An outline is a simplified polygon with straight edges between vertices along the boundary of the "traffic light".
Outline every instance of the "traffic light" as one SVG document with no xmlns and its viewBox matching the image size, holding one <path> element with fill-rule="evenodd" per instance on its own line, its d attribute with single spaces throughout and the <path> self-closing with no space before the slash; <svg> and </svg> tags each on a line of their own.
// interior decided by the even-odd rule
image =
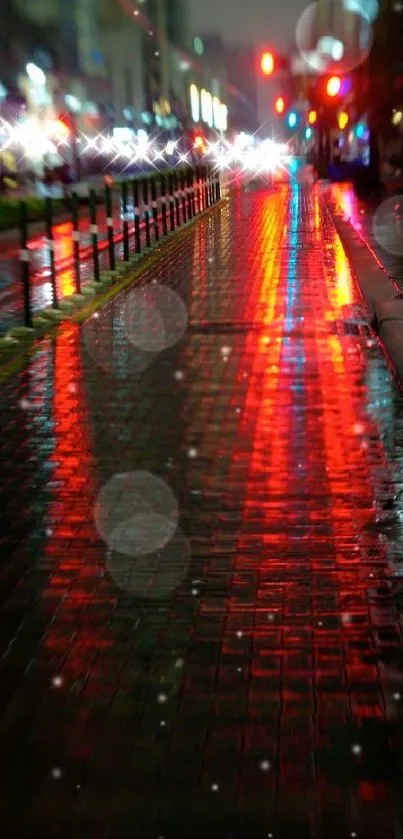
<svg viewBox="0 0 403 839">
<path fill-rule="evenodd" d="M 313 134 L 313 130 L 311 127 L 307 127 L 305 130 L 305 138 L 306 140 L 310 140 L 312 138 Z"/>
<path fill-rule="evenodd" d="M 267 76 L 271 76 L 274 70 L 274 55 L 270 52 L 264 52 L 261 59 L 261 68 L 263 75 Z"/>
<path fill-rule="evenodd" d="M 276 99 L 275 104 L 275 109 L 277 113 L 281 115 L 284 112 L 285 108 L 285 103 L 284 98 L 280 96 Z"/>
<path fill-rule="evenodd" d="M 338 120 L 339 128 L 340 130 L 344 130 L 349 122 L 349 118 L 347 113 L 343 112 L 342 111 L 339 115 Z"/>
<path fill-rule="evenodd" d="M 316 123 L 317 119 L 317 113 L 315 110 L 311 110 L 309 113 L 308 117 L 308 121 L 310 125 L 312 125 Z"/>
<path fill-rule="evenodd" d="M 296 113 L 292 110 L 288 115 L 287 121 L 288 127 L 292 129 L 296 127 L 298 121 L 298 117 Z"/>
<path fill-rule="evenodd" d="M 328 79 L 326 86 L 326 93 L 330 98 L 334 98 L 338 96 L 340 92 L 341 88 L 341 78 L 337 76 L 333 76 Z"/>
</svg>

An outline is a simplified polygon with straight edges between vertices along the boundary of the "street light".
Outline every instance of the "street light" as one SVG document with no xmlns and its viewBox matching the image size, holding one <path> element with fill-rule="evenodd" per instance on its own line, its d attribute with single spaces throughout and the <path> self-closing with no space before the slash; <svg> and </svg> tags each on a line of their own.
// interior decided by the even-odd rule
<svg viewBox="0 0 403 839">
<path fill-rule="evenodd" d="M 285 103 L 284 98 L 280 96 L 276 99 L 275 104 L 275 109 L 277 113 L 281 115 L 284 112 L 285 108 Z"/>
<path fill-rule="evenodd" d="M 264 52 L 261 59 L 261 69 L 264 76 L 272 76 L 274 69 L 274 58 L 272 52 Z"/>
<path fill-rule="evenodd" d="M 287 121 L 288 123 L 289 128 L 295 128 L 297 124 L 298 119 L 297 114 L 293 111 L 289 113 Z"/>
<path fill-rule="evenodd" d="M 341 88 L 341 82 L 340 77 L 334 76 L 327 80 L 326 89 L 327 94 L 330 98 L 334 98 L 339 95 Z"/>
<path fill-rule="evenodd" d="M 28 63 L 26 66 L 26 71 L 31 81 L 35 84 L 39 86 L 44 86 L 46 83 L 46 78 L 45 74 L 41 68 L 36 65 L 32 63 Z"/>
</svg>

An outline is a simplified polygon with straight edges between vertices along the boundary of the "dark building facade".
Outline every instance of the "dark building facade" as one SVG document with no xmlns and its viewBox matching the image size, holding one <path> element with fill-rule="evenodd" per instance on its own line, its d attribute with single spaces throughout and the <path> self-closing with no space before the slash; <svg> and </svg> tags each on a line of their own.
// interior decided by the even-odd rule
<svg viewBox="0 0 403 839">
<path fill-rule="evenodd" d="M 256 62 L 255 50 L 252 46 L 241 44 L 227 45 L 219 34 L 208 34 L 201 37 L 204 49 L 203 60 L 213 75 L 221 80 L 226 85 L 229 114 L 229 126 L 231 131 L 254 133 L 258 127 L 258 108 Z"/>
</svg>

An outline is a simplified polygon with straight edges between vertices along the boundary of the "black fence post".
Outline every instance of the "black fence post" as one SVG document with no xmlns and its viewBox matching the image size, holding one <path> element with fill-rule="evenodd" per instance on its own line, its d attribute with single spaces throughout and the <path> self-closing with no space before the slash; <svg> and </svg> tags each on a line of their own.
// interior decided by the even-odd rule
<svg viewBox="0 0 403 839">
<path fill-rule="evenodd" d="M 20 201 L 19 210 L 20 208 L 20 267 L 23 290 L 24 314 L 24 326 L 32 329 L 32 322 L 31 299 L 30 291 L 29 266 L 29 251 L 27 247 L 28 238 L 27 219 L 27 207 L 25 201 Z"/>
<path fill-rule="evenodd" d="M 157 188 L 156 179 L 153 175 L 150 182 L 151 196 L 152 212 L 153 216 L 154 234 L 155 241 L 159 241 L 160 236 L 159 233 L 158 207 L 157 200 Z"/>
<path fill-rule="evenodd" d="M 139 198 L 139 185 L 137 180 L 133 180 L 133 196 L 134 218 L 135 251 L 137 255 L 141 253 L 141 244 L 140 221 Z"/>
<path fill-rule="evenodd" d="M 194 218 L 196 215 L 196 207 L 195 184 L 195 171 L 193 167 L 190 171 L 190 193 L 191 197 L 192 215 Z"/>
<path fill-rule="evenodd" d="M 176 225 L 179 228 L 181 223 L 180 212 L 179 189 L 178 190 L 179 185 L 177 172 L 174 172 L 173 179 L 174 177 L 174 195 L 175 203 Z"/>
<path fill-rule="evenodd" d="M 95 191 L 91 188 L 90 193 L 90 228 L 92 248 L 94 279 L 95 283 L 100 281 L 99 252 L 98 251 L 98 234 L 97 215 Z"/>
<path fill-rule="evenodd" d="M 187 213 L 186 198 L 185 177 L 185 173 L 186 172 L 182 171 L 180 179 L 180 184 L 182 204 L 182 223 L 187 223 Z"/>
<path fill-rule="evenodd" d="M 170 224 L 170 228 L 171 232 L 175 230 L 175 210 L 174 187 L 174 178 L 172 174 L 169 174 L 168 179 L 169 202 Z"/>
<path fill-rule="evenodd" d="M 187 207 L 188 217 L 190 221 L 193 216 L 192 198 L 191 181 L 191 171 L 190 167 L 186 173 L 186 178 L 187 200 Z"/>
<path fill-rule="evenodd" d="M 204 209 L 207 209 L 209 206 L 209 194 L 207 176 L 207 166 L 203 164 L 202 171 L 203 184 L 204 198 Z"/>
<path fill-rule="evenodd" d="M 72 236 L 73 240 L 73 254 L 74 266 L 75 286 L 76 294 L 80 295 L 81 293 L 80 255 L 80 241 L 79 218 L 79 212 L 78 197 L 76 192 L 72 192 L 72 220 L 73 232 Z"/>
<path fill-rule="evenodd" d="M 166 200 L 167 202 L 166 195 L 167 190 L 166 179 L 165 174 L 161 174 L 160 179 L 160 186 L 162 209 L 162 225 L 163 237 L 167 236 L 168 231 L 167 222 L 167 209 Z"/>
<path fill-rule="evenodd" d="M 220 177 L 220 173 L 221 172 L 217 171 L 216 176 L 216 201 L 219 202 L 221 198 L 221 188 Z"/>
<path fill-rule="evenodd" d="M 196 164 L 195 173 L 195 189 L 197 204 L 197 212 L 200 214 L 202 211 L 201 188 L 200 190 L 200 166 Z"/>
<path fill-rule="evenodd" d="M 109 265 L 111 271 L 115 271 L 116 265 L 114 239 L 113 214 L 112 194 L 110 186 L 106 183 L 105 188 L 105 195 L 106 217 L 108 241 Z"/>
<path fill-rule="evenodd" d="M 214 203 L 214 197 L 213 176 L 213 170 L 211 165 L 208 165 L 208 171 L 209 187 L 210 205 L 211 207 Z"/>
<path fill-rule="evenodd" d="M 51 277 L 52 297 L 52 306 L 56 309 L 59 307 L 58 298 L 55 261 L 53 229 L 53 213 L 52 200 L 50 197 L 46 197 L 45 204 L 45 217 L 47 241 L 47 245 L 49 252 Z"/>
<path fill-rule="evenodd" d="M 148 201 L 148 178 L 143 178 L 143 196 L 145 219 L 146 248 L 151 248 L 150 227 L 150 219 Z"/>
<path fill-rule="evenodd" d="M 122 180 L 121 189 L 122 208 L 123 222 L 123 258 L 125 262 L 129 262 L 129 233 L 128 210 L 128 205 L 127 182 Z"/>
</svg>

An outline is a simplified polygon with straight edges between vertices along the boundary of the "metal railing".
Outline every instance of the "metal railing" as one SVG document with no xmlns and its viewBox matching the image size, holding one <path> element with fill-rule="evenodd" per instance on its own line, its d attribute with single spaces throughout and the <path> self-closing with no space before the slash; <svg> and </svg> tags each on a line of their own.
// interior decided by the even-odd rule
<svg viewBox="0 0 403 839">
<path fill-rule="evenodd" d="M 113 275 L 121 264 L 127 264 L 221 199 L 220 175 L 209 166 L 199 165 L 137 178 L 110 185 L 106 184 L 102 195 L 90 191 L 88 207 L 82 207 L 76 194 L 70 195 L 67 222 L 60 223 L 55 217 L 52 199 L 47 197 L 45 204 L 45 224 L 46 236 L 43 247 L 47 253 L 46 265 L 48 305 L 57 311 L 65 294 L 59 280 L 65 273 L 69 272 L 71 293 L 81 296 L 86 284 L 100 285 L 105 272 Z M 32 264 L 26 202 L 22 200 L 20 204 L 20 265 L 22 322 L 25 327 L 32 327 L 35 314 L 45 307 L 34 297 L 38 279 Z M 60 228 L 63 228 L 63 250 L 67 255 L 60 258 L 56 253 Z"/>
</svg>

